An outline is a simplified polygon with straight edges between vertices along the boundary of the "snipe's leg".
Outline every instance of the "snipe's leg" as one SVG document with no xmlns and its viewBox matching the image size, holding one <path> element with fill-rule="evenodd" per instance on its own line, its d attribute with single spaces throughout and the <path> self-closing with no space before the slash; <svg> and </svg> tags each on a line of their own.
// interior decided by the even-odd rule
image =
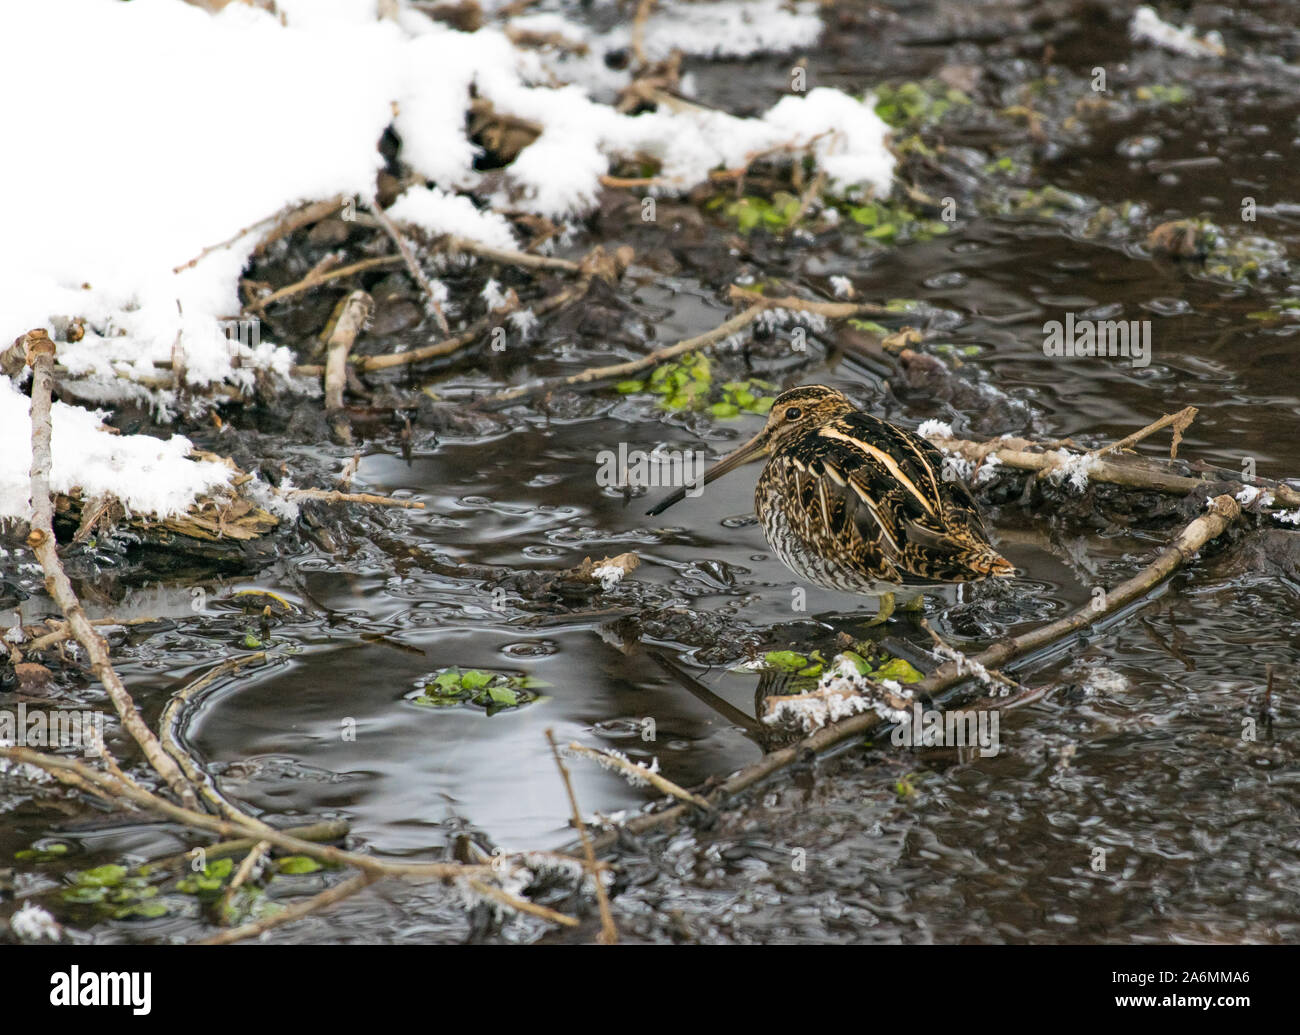
<svg viewBox="0 0 1300 1035">
<path fill-rule="evenodd" d="M 880 595 L 877 615 L 866 624 L 865 628 L 871 628 L 885 623 L 893 613 L 895 602 L 895 594 L 891 592 L 885 592 Z"/>
</svg>

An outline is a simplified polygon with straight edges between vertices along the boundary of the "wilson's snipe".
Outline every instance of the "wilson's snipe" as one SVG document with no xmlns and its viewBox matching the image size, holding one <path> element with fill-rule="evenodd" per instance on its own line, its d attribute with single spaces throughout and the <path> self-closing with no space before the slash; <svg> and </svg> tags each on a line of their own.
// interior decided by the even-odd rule
<svg viewBox="0 0 1300 1035">
<path fill-rule="evenodd" d="M 705 484 L 762 455 L 769 457 L 755 489 L 755 507 L 769 545 L 783 562 L 801 578 L 830 589 L 881 596 L 880 611 L 873 625 L 892 614 L 894 591 L 902 586 L 968 581 L 1013 574 L 1016 568 L 989 545 L 977 503 L 960 481 L 944 479 L 942 454 L 921 437 L 860 411 L 839 391 L 818 384 L 789 389 L 775 400 L 763 431 L 705 472 Z M 686 496 L 684 486 L 648 512 L 657 515 Z"/>
</svg>

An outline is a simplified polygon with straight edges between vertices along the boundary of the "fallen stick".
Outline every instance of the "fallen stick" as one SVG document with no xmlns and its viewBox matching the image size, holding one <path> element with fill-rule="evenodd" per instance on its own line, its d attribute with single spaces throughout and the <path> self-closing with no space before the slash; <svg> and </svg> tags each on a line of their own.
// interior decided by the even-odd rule
<svg viewBox="0 0 1300 1035">
<path fill-rule="evenodd" d="M 847 319 L 856 316 L 894 316 L 898 314 L 881 305 L 870 303 L 836 302 L 802 299 L 794 296 L 774 297 L 763 296 L 733 284 L 729 289 L 729 298 L 734 302 L 763 307 L 769 309 L 782 309 L 812 313 L 830 319 Z"/>
<path fill-rule="evenodd" d="M 327 352 L 324 376 L 324 400 L 327 417 L 336 436 L 346 444 L 351 444 L 352 436 L 344 409 L 343 394 L 346 386 L 347 364 L 350 351 L 373 309 L 373 299 L 366 292 L 358 290 L 348 295 L 340 305 L 338 314 L 326 344 Z"/>
<path fill-rule="evenodd" d="M 684 353 L 710 347 L 728 338 L 754 322 L 769 306 L 762 304 L 755 304 L 707 332 L 655 351 L 635 360 L 599 367 L 592 367 L 570 376 L 549 379 L 483 396 L 473 402 L 475 407 L 504 403 L 576 385 L 631 375 L 650 368 Z"/>
<path fill-rule="evenodd" d="M 270 827 L 255 826 L 245 817 L 235 820 L 223 819 L 175 804 L 133 783 L 126 784 L 77 760 L 47 754 L 23 747 L 0 747 L 0 756 L 22 763 L 27 763 L 52 773 L 71 773 L 95 788 L 95 794 L 114 802 L 123 798 L 193 829 L 200 830 L 228 839 L 252 837 L 253 841 L 268 840 L 276 847 L 291 854 L 308 855 L 331 865 L 350 866 L 381 876 L 425 877 L 446 880 L 472 875 L 490 876 L 493 866 L 458 863 L 405 863 L 380 860 L 370 856 L 307 841 Z"/>
<path fill-rule="evenodd" d="M 976 655 L 944 664 L 921 680 L 907 687 L 913 700 L 936 695 L 974 677 L 980 669 L 1001 669 L 1013 660 L 1081 632 L 1143 597 L 1189 561 L 1207 543 L 1222 533 L 1241 515 L 1240 507 L 1231 496 L 1222 495 L 1211 501 L 1207 512 L 1189 523 L 1149 565 L 1104 595 L 1101 609 L 1092 601 L 1062 619 L 1038 627 L 1024 634 L 1000 640 Z M 871 736 L 888 722 L 871 710 L 833 723 L 792 745 L 768 753 L 721 784 L 707 797 L 713 808 L 780 771 L 810 753 L 821 754 L 849 740 Z M 693 807 L 678 803 L 662 811 L 639 816 L 625 823 L 623 829 L 635 836 L 674 826 L 693 814 Z M 606 851 L 616 843 L 617 831 L 596 837 L 594 851 Z"/>
<path fill-rule="evenodd" d="M 1199 410 L 1195 407 L 1189 406 L 1173 414 L 1167 414 L 1143 428 L 1112 444 L 1090 451 L 1087 456 L 1098 458 L 1112 452 L 1118 453 L 1144 439 L 1164 427 L 1172 424 L 1174 428 L 1170 459 L 1177 459 L 1177 449 L 1183 434 L 1194 419 Z"/>
<path fill-rule="evenodd" d="M 476 893 L 494 900 L 514 910 L 538 917 L 561 926 L 578 927 L 579 921 L 575 918 L 521 898 L 492 885 L 488 885 L 477 879 L 469 878 L 466 882 L 468 887 Z"/>
<path fill-rule="evenodd" d="M 46 621 L 46 625 L 57 626 L 53 630 L 31 640 L 18 644 L 21 649 L 28 652 L 47 648 L 65 640 L 73 635 L 68 623 L 52 619 Z M 162 619 L 150 616 L 126 619 L 103 618 L 90 620 L 90 624 L 95 627 L 131 627 L 136 625 L 156 623 Z"/>
<path fill-rule="evenodd" d="M 1176 474 L 1166 469 L 1169 462 L 1137 457 L 1124 457 L 1112 460 L 1093 459 L 1087 468 L 1087 477 L 1091 480 L 1128 487 L 1147 489 L 1178 495 L 1185 495 L 1213 484 L 1221 486 L 1226 482 L 1236 494 L 1246 489 L 1265 489 L 1274 496 L 1275 502 L 1293 507 L 1300 506 L 1300 492 L 1287 485 L 1262 479 L 1250 484 L 1229 478 L 1212 480 Z M 1061 467 L 1062 459 L 1056 452 L 1036 452 L 1027 448 L 1038 444 L 1018 438 L 996 439 L 980 442 L 933 434 L 928 440 L 940 448 L 977 464 L 992 456 L 1010 468 L 1030 472 L 1050 472 Z"/>
<path fill-rule="evenodd" d="M 200 941 L 199 945 L 225 945 L 259 936 L 267 931 L 339 902 L 362 890 L 380 878 L 372 873 L 361 873 L 307 899 L 296 902 L 278 912 L 249 923 L 220 933 Z"/>
<path fill-rule="evenodd" d="M 134 702 L 112 665 L 107 643 L 90 623 L 61 564 L 53 527 L 53 501 L 50 488 L 51 448 L 51 402 L 55 345 L 42 328 L 27 334 L 27 361 L 32 370 L 31 407 L 32 448 L 31 497 L 33 512 L 27 544 L 34 552 L 45 573 L 46 588 L 63 612 L 72 633 L 86 651 L 93 670 L 111 699 L 123 725 L 143 751 L 150 764 L 184 805 L 194 809 L 198 804 L 195 791 L 177 764 L 166 752 L 137 710 Z"/>
<path fill-rule="evenodd" d="M 183 709 L 195 695 L 220 678 L 256 661 L 265 661 L 265 651 L 232 658 L 221 663 L 188 684 L 169 699 L 159 720 L 160 738 L 164 748 L 183 770 L 190 781 L 219 813 L 234 821 L 251 821 L 259 826 L 263 823 L 237 807 L 224 796 L 211 778 L 206 775 L 181 743 L 180 721 Z"/>
<path fill-rule="evenodd" d="M 173 268 L 172 273 L 178 274 L 197 265 L 203 258 L 212 253 L 230 246 L 259 227 L 280 217 L 289 210 L 288 205 L 278 211 L 255 222 L 241 229 L 229 238 L 219 243 L 204 248 L 192 259 Z"/>
<path fill-rule="evenodd" d="M 519 251 L 495 248 L 470 239 L 456 236 L 448 236 L 443 242 L 448 251 L 474 254 L 481 258 L 526 269 L 547 270 L 576 273 L 582 269 L 580 262 L 555 257 L 541 256 Z"/>
<path fill-rule="evenodd" d="M 599 764 L 617 769 L 631 779 L 647 782 L 662 793 L 693 804 L 707 811 L 709 807 L 709 803 L 699 796 L 687 791 L 661 775 L 618 755 L 605 751 L 584 746 L 576 742 L 571 742 L 565 747 L 568 752 L 594 760 Z"/>
<path fill-rule="evenodd" d="M 311 289 L 327 282 L 381 266 L 401 264 L 404 260 L 399 254 L 365 259 L 349 265 L 334 268 L 322 273 L 312 274 L 293 284 L 277 290 L 263 298 L 252 301 L 244 307 L 244 312 L 263 312 L 267 306 Z"/>
<path fill-rule="evenodd" d="M 598 940 L 603 944 L 616 944 L 618 939 L 617 929 L 614 922 L 593 847 L 580 811 L 567 766 L 565 766 L 552 730 L 548 728 L 545 733 L 564 784 L 571 808 L 573 822 L 579 834 L 587 868 L 594 886 L 601 919 L 602 927 Z"/>
<path fill-rule="evenodd" d="M 361 372 L 371 372 L 410 365 L 452 354 L 471 344 L 501 322 L 510 310 L 498 309 L 452 337 L 408 351 L 366 356 L 351 356 L 351 363 Z M 540 316 L 564 305 L 585 293 L 585 286 L 579 282 L 533 304 L 529 307 L 534 314 Z M 293 374 L 303 376 L 320 376 L 323 368 L 312 364 L 293 367 Z"/>
<path fill-rule="evenodd" d="M 200 851 L 208 862 L 214 859 L 245 854 L 262 840 L 251 836 L 231 840 L 215 842 L 210 845 L 190 849 L 185 852 L 150 861 L 146 864 L 152 872 L 180 870 L 193 862 Z M 341 820 L 325 820 L 316 823 L 281 829 L 281 833 L 307 841 L 320 842 L 340 840 L 350 832 L 350 824 Z"/>
<path fill-rule="evenodd" d="M 238 891 L 252 876 L 259 863 L 266 858 L 271 846 L 269 841 L 263 840 L 256 843 L 241 862 L 227 887 L 223 893 L 217 910 L 219 921 L 224 924 L 228 924 L 235 898 Z"/>
<path fill-rule="evenodd" d="M 281 496 L 290 500 L 310 499 L 331 502 L 345 502 L 397 507 L 407 509 L 424 509 L 425 505 L 423 502 L 367 493 L 353 493 L 331 490 L 304 488 L 295 488 L 286 490 L 278 490 Z"/>
<path fill-rule="evenodd" d="M 254 255 L 262 255 L 275 242 L 300 228 L 317 222 L 331 215 L 345 204 L 342 195 L 330 199 L 307 203 L 290 209 L 263 238 L 254 249 Z"/>
<path fill-rule="evenodd" d="M 441 304 L 428 277 L 420 266 L 410 246 L 399 229 L 375 199 L 366 206 L 397 247 L 403 261 L 432 307 L 442 335 L 450 335 L 450 328 Z"/>
<path fill-rule="evenodd" d="M 646 68 L 651 64 L 644 48 L 644 42 L 646 25 L 656 0 L 639 0 L 637 7 L 634 14 L 631 38 L 631 48 L 633 56 L 642 70 Z"/>
</svg>

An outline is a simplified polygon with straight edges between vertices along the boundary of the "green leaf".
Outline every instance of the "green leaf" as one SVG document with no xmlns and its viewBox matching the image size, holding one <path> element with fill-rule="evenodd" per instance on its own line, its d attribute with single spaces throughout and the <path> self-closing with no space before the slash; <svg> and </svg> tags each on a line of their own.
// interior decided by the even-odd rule
<svg viewBox="0 0 1300 1035">
<path fill-rule="evenodd" d="M 808 659 L 801 654 L 789 650 L 768 652 L 764 656 L 764 663 L 767 667 L 786 672 L 797 673 L 808 665 Z"/>
<path fill-rule="evenodd" d="M 478 670 L 471 670 L 462 674 L 460 684 L 465 689 L 471 691 L 477 690 L 486 686 L 496 678 L 495 674 Z"/>
<path fill-rule="evenodd" d="M 919 681 L 924 677 L 909 662 L 901 658 L 892 658 L 875 671 L 875 679 L 887 679 L 906 684 L 914 683 Z"/>
<path fill-rule="evenodd" d="M 77 873 L 76 878 L 78 884 L 89 887 L 111 887 L 121 883 L 127 873 L 126 867 L 114 864 L 108 864 Z"/>
<path fill-rule="evenodd" d="M 232 873 L 234 866 L 233 860 L 228 857 L 224 857 L 212 861 L 206 868 L 204 872 L 206 876 L 214 878 L 223 879 Z"/>
<path fill-rule="evenodd" d="M 278 862 L 277 868 L 280 873 L 292 875 L 305 874 L 315 872 L 323 868 L 319 861 L 309 856 L 299 855 L 282 857 Z"/>
<path fill-rule="evenodd" d="M 460 691 L 462 676 L 458 670 L 449 670 L 439 674 L 433 681 L 433 685 L 440 694 L 454 694 Z"/>
<path fill-rule="evenodd" d="M 157 919 L 168 915 L 171 911 L 170 907 L 163 901 L 154 901 L 134 904 L 122 907 L 113 911 L 114 919 L 138 918 L 143 919 Z"/>
<path fill-rule="evenodd" d="M 618 382 L 615 386 L 615 391 L 621 394 L 631 394 L 643 391 L 645 387 L 645 382 L 638 380 L 626 380 Z"/>
<path fill-rule="evenodd" d="M 872 670 L 870 664 L 861 655 L 854 651 L 844 651 L 841 656 L 849 659 L 854 665 L 860 675 L 867 676 L 871 674 Z"/>
<path fill-rule="evenodd" d="M 738 406 L 732 403 L 724 402 L 710 404 L 709 411 L 714 417 L 725 419 L 739 416 L 740 410 Z"/>
<path fill-rule="evenodd" d="M 519 701 L 518 695 L 512 688 L 504 686 L 491 686 L 487 688 L 487 694 L 495 704 L 511 707 L 518 705 Z"/>
<path fill-rule="evenodd" d="M 109 889 L 102 887 L 93 887 L 84 886 L 65 889 L 60 897 L 66 902 L 76 904 L 93 904 L 102 902 L 106 899 Z"/>
</svg>

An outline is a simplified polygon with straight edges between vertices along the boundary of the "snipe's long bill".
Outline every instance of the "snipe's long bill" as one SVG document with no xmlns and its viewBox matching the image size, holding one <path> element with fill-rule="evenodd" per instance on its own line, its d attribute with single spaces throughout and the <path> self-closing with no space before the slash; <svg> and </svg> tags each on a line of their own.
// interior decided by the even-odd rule
<svg viewBox="0 0 1300 1035">
<path fill-rule="evenodd" d="M 809 385 L 788 390 L 776 399 L 763 431 L 709 468 L 702 479 L 704 485 L 751 461 L 768 457 L 755 489 L 755 507 L 769 545 L 786 566 L 802 579 L 829 589 L 881 596 L 879 623 L 893 611 L 893 589 L 904 586 L 972 581 L 1015 574 L 1015 567 L 990 546 L 978 505 L 961 481 L 943 479 L 943 455 L 923 438 L 856 409 L 843 393 L 823 385 Z M 655 516 L 685 498 L 688 486 L 674 492 L 647 513 Z"/>
</svg>

